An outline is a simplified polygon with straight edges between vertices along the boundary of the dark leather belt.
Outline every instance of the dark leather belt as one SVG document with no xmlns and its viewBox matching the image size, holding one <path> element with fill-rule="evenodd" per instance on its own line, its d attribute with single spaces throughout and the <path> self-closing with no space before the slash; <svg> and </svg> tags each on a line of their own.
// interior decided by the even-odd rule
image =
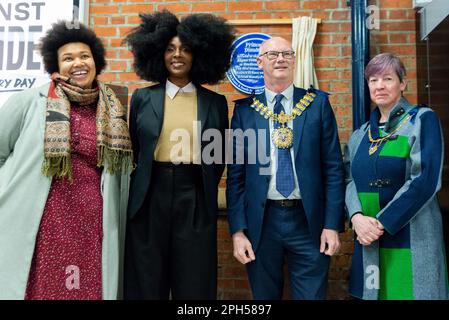
<svg viewBox="0 0 449 320">
<path fill-rule="evenodd" d="M 269 199 L 266 201 L 270 204 L 274 204 L 278 206 L 285 207 L 297 207 L 299 204 L 301 200 L 297 199 L 291 199 L 277 200 L 273 200 Z"/>
</svg>

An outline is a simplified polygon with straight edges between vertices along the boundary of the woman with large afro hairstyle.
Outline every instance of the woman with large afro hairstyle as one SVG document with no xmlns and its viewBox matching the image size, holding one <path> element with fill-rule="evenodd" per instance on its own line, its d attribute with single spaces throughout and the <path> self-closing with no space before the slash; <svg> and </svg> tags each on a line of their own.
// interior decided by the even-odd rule
<svg viewBox="0 0 449 320">
<path fill-rule="evenodd" d="M 230 64 L 231 46 L 234 39 L 234 29 L 222 18 L 209 14 L 192 14 L 180 20 L 167 10 L 150 14 L 140 14 L 141 22 L 125 39 L 134 56 L 134 67 L 140 78 L 157 83 L 137 90 L 132 94 L 130 116 L 130 128 L 137 168 L 132 172 L 126 236 L 124 290 L 125 299 L 216 299 L 217 283 L 217 245 L 216 240 L 218 184 L 225 166 L 225 131 L 229 124 L 227 102 L 224 96 L 203 87 L 202 84 L 215 84 L 223 78 Z M 210 138 L 200 139 L 205 130 Z"/>
<path fill-rule="evenodd" d="M 142 23 L 129 34 L 125 40 L 129 45 L 134 56 L 134 67 L 137 74 L 142 78 L 149 81 L 165 82 L 168 76 L 168 71 L 164 63 L 164 53 L 169 42 L 173 37 L 178 36 L 181 42 L 193 53 L 194 61 L 189 76 L 191 81 L 196 85 L 207 84 L 214 84 L 223 79 L 230 65 L 231 47 L 234 37 L 234 30 L 224 19 L 210 14 L 193 14 L 186 17 L 180 22 L 176 16 L 168 11 L 164 11 L 151 14 L 140 14 Z"/>
</svg>

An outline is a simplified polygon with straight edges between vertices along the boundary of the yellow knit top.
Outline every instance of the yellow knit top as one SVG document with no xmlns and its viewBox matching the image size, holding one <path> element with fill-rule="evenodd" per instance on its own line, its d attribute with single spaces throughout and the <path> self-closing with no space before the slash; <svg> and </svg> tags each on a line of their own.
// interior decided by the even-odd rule
<svg viewBox="0 0 449 320">
<path fill-rule="evenodd" d="M 187 163 L 200 164 L 200 142 L 198 138 L 201 134 L 197 131 L 200 130 L 197 120 L 197 92 L 185 92 L 179 91 L 172 100 L 166 95 L 165 99 L 163 124 L 160 136 L 154 152 L 154 160 L 162 162 L 183 163 Z"/>
</svg>

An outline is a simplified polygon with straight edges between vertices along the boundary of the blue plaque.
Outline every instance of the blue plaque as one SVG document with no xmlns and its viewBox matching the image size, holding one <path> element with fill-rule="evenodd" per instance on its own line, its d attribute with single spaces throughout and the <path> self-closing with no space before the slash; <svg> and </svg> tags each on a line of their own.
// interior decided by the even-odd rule
<svg viewBox="0 0 449 320">
<path fill-rule="evenodd" d="M 264 84 L 263 71 L 258 68 L 256 60 L 259 53 L 260 45 L 266 40 L 271 38 L 269 35 L 261 33 L 249 33 L 241 36 L 232 44 L 231 66 L 226 74 L 228 79 L 236 89 L 247 94 L 251 94 L 254 89 L 256 94 L 262 93 L 264 90 Z"/>
</svg>

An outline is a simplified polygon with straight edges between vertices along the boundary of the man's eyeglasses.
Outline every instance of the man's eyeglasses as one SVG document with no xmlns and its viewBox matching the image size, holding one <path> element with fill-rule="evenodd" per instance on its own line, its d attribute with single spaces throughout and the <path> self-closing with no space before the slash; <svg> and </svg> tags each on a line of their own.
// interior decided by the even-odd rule
<svg viewBox="0 0 449 320">
<path fill-rule="evenodd" d="M 282 54 L 283 58 L 286 59 L 293 59 L 295 55 L 295 52 L 293 51 L 281 51 L 283 52 L 275 51 L 268 51 L 264 53 L 258 56 L 261 57 L 265 55 L 266 55 L 269 60 L 274 60 L 278 58 L 279 54 Z"/>
</svg>

